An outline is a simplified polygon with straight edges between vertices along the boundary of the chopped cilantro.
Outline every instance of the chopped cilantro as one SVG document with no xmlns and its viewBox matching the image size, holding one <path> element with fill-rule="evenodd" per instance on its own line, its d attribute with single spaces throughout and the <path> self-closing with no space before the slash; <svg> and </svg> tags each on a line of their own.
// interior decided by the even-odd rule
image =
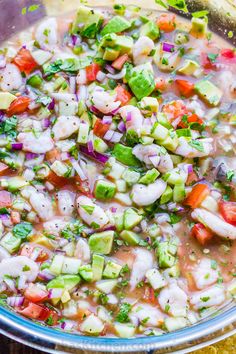
<svg viewBox="0 0 236 354">
<path fill-rule="evenodd" d="M 5 134 L 10 137 L 10 138 L 15 139 L 17 135 L 16 129 L 17 125 L 17 117 L 15 116 L 11 116 L 13 117 L 6 119 L 2 124 L 1 122 L 0 130 L 0 134 Z"/>
<path fill-rule="evenodd" d="M 184 0 L 155 0 L 156 3 L 163 7 L 167 9 L 170 7 L 172 7 L 178 10 L 180 10 L 186 13 L 188 12 L 188 7 L 187 9 L 186 1 Z"/>
<path fill-rule="evenodd" d="M 192 17 L 197 18 L 201 18 L 206 17 L 209 13 L 209 11 L 205 10 L 201 10 L 203 11 L 199 11 L 191 13 Z"/>
<path fill-rule="evenodd" d="M 129 321 L 129 317 L 128 315 L 131 310 L 131 305 L 128 303 L 125 302 L 121 304 L 120 309 L 116 317 L 116 321 L 120 322 L 121 323 L 125 323 Z"/>
<path fill-rule="evenodd" d="M 211 260 L 211 269 L 216 270 L 217 268 L 217 262 L 215 260 Z"/>
<path fill-rule="evenodd" d="M 205 297 L 201 297 L 201 299 L 200 297 L 201 301 L 206 302 L 211 298 L 208 296 Z"/>
<path fill-rule="evenodd" d="M 81 208 L 85 210 L 87 214 L 88 213 L 90 215 L 92 215 L 94 211 L 95 207 L 94 206 L 86 205 L 81 205 Z"/>
<path fill-rule="evenodd" d="M 165 312 L 169 312 L 170 308 L 170 305 L 168 303 L 165 307 Z"/>
<path fill-rule="evenodd" d="M 170 222 L 171 224 L 175 224 L 179 222 L 181 220 L 181 216 L 174 214 L 176 213 L 172 213 L 168 216 L 170 216 Z"/>
<path fill-rule="evenodd" d="M 25 271 L 23 272 L 28 271 L 31 269 L 29 266 L 25 265 L 24 266 L 22 269 L 22 271 Z"/>
<path fill-rule="evenodd" d="M 231 182 L 234 176 L 234 171 L 233 170 L 229 170 L 228 172 L 227 170 L 226 177 L 227 181 L 230 181 Z"/>
</svg>

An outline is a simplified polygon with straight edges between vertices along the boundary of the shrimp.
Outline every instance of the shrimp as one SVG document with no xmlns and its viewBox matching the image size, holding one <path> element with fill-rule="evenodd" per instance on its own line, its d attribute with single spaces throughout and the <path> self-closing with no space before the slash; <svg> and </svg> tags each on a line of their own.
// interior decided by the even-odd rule
<svg viewBox="0 0 236 354">
<path fill-rule="evenodd" d="M 6 249 L 1 246 L 0 247 L 0 262 L 4 259 L 10 258 L 10 254 L 9 253 Z"/>
<path fill-rule="evenodd" d="M 132 310 L 130 317 L 135 317 L 137 318 L 139 322 L 143 323 L 144 321 L 144 326 L 155 326 L 155 327 L 160 325 L 163 323 L 164 317 L 162 313 L 155 307 L 148 304 L 141 304 L 139 303 L 133 307 Z"/>
<path fill-rule="evenodd" d="M 49 198 L 42 193 L 40 193 L 36 191 L 32 191 L 29 198 L 30 203 L 35 211 L 36 211 L 39 217 L 43 220 L 49 220 L 53 217 L 54 213 L 53 209 L 52 202 Z"/>
<path fill-rule="evenodd" d="M 192 306 L 196 309 L 200 309 L 202 308 L 214 306 L 222 304 L 225 300 L 225 291 L 224 287 L 218 285 L 214 285 L 214 286 L 208 288 L 204 290 L 197 292 L 195 292 L 190 298 L 190 302 Z"/>
<path fill-rule="evenodd" d="M 168 172 L 169 171 L 173 169 L 173 164 L 172 160 L 170 156 L 165 149 L 160 147 L 159 145 L 153 144 L 148 145 L 144 146 L 141 144 L 137 144 L 133 149 L 132 151 L 135 156 L 141 161 L 143 161 L 146 165 L 148 167 L 154 166 L 155 167 L 162 173 Z"/>
<path fill-rule="evenodd" d="M 67 215 L 71 216 L 74 210 L 74 208 L 75 194 L 67 190 L 61 190 L 63 191 L 59 191 L 56 195 L 58 200 L 58 208 L 61 215 Z"/>
<path fill-rule="evenodd" d="M 196 285 L 198 289 L 202 289 L 216 282 L 219 276 L 218 274 L 219 270 L 218 268 L 213 270 L 212 265 L 212 260 L 205 258 L 200 261 L 200 262 L 192 272 L 192 275 Z"/>
<path fill-rule="evenodd" d="M 52 129 L 52 131 L 54 135 L 54 139 L 57 141 L 63 139 L 65 139 L 69 137 L 76 132 L 77 132 L 79 128 L 80 122 L 79 118 L 74 116 L 60 116 L 56 121 Z"/>
<path fill-rule="evenodd" d="M 109 113 L 115 110 L 119 107 L 121 103 L 120 101 L 116 101 L 116 95 L 112 95 L 103 89 L 99 87 L 95 87 L 95 88 L 91 94 L 90 99 L 93 105 L 101 112 L 105 114 Z"/>
<path fill-rule="evenodd" d="M 133 47 L 132 51 L 134 63 L 135 65 L 139 65 L 144 64 L 150 62 L 152 62 L 152 56 L 149 56 L 150 52 L 154 49 L 155 46 L 154 43 L 149 37 L 145 36 L 141 36 L 136 42 Z"/>
<path fill-rule="evenodd" d="M 155 181 L 155 182 L 148 185 L 147 186 L 142 184 L 135 184 L 133 187 L 131 194 L 132 199 L 134 203 L 140 206 L 146 206 L 154 203 L 164 192 L 166 188 L 167 184 L 161 179 L 159 179 Z"/>
<path fill-rule="evenodd" d="M 213 152 L 213 140 L 212 138 L 193 140 L 191 141 L 191 145 L 189 144 L 190 142 L 186 139 L 184 137 L 180 137 L 179 140 L 179 144 L 176 150 L 175 151 L 176 154 L 189 158 L 199 157 L 208 156 Z M 197 147 L 195 149 L 194 145 L 195 146 Z"/>
<path fill-rule="evenodd" d="M 43 132 L 38 136 L 36 136 L 33 132 L 29 132 L 21 133 L 18 135 L 17 140 L 22 143 L 23 143 L 23 150 L 31 152 L 40 154 L 45 153 L 53 149 L 54 145 L 54 143 L 50 135 L 50 130 L 47 130 Z"/>
<path fill-rule="evenodd" d="M 86 240 L 80 238 L 77 243 L 76 246 L 74 254 L 74 257 L 76 257 L 82 261 L 84 263 L 88 263 L 90 261 L 91 255 L 89 246 Z"/>
<path fill-rule="evenodd" d="M 16 278 L 20 276 L 24 276 L 26 279 L 26 281 L 33 282 L 37 277 L 39 269 L 37 263 L 25 256 L 15 256 L 17 257 L 7 258 L 2 260 L 0 264 L 0 281 L 3 281 L 5 275 L 10 276 L 14 278 Z"/>
<path fill-rule="evenodd" d="M 39 44 L 42 49 L 46 49 L 52 51 L 55 47 L 58 41 L 57 34 L 57 22 L 55 18 L 49 18 L 42 22 L 37 28 L 35 34 L 35 38 L 36 40 Z"/>
<path fill-rule="evenodd" d="M 13 64 L 7 64 L 5 68 L 1 71 L 0 76 L 1 78 L 0 87 L 2 91 L 10 91 L 19 89 L 23 82 L 22 78 L 21 73 L 17 66 Z"/>
<path fill-rule="evenodd" d="M 153 256 L 151 252 L 145 249 L 141 248 L 135 248 L 133 251 L 135 258 L 132 268 L 132 271 L 129 283 L 131 288 L 131 290 L 135 289 L 136 285 L 144 278 L 146 273 L 148 269 L 152 268 L 154 263 Z"/>
<path fill-rule="evenodd" d="M 225 221 L 220 217 L 204 209 L 198 208 L 197 208 L 191 214 L 192 218 L 202 223 L 211 230 L 217 235 L 221 237 L 226 239 L 235 240 L 236 238 L 236 227 L 230 224 Z"/>
<path fill-rule="evenodd" d="M 131 105 L 127 105 L 122 107 L 119 109 L 119 112 L 121 116 L 125 122 L 127 131 L 132 130 L 133 130 L 140 136 L 141 131 L 142 129 L 144 118 L 140 111 L 137 107 Z"/>
<path fill-rule="evenodd" d="M 57 218 L 51 220 L 46 222 L 43 224 L 44 230 L 50 234 L 58 236 L 63 229 L 68 225 L 69 221 L 64 218 L 57 217 Z"/>
<path fill-rule="evenodd" d="M 174 283 L 172 283 L 169 287 L 162 289 L 158 297 L 158 301 L 163 311 L 167 311 L 166 309 L 168 308 L 168 313 L 176 317 L 186 316 L 188 307 L 187 303 L 188 299 L 188 298 L 185 292 L 179 287 Z"/>
<path fill-rule="evenodd" d="M 109 220 L 107 216 L 102 208 L 91 201 L 92 200 L 85 196 L 79 196 L 77 199 L 78 212 L 83 221 L 92 226 L 94 224 L 98 225 L 100 228 L 104 226 L 108 223 Z"/>
</svg>

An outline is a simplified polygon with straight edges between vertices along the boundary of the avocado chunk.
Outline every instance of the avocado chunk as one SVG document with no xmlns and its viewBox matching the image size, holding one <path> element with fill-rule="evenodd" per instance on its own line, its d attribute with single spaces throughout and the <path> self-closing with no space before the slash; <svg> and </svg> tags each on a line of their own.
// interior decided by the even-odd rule
<svg viewBox="0 0 236 354">
<path fill-rule="evenodd" d="M 168 136 L 169 134 L 169 130 L 161 124 L 157 122 L 155 122 L 152 128 L 151 133 L 151 137 L 160 142 L 164 141 Z"/>
<path fill-rule="evenodd" d="M 117 36 L 116 45 L 119 47 L 120 51 L 120 55 L 122 55 L 126 53 L 128 54 L 130 53 L 133 46 L 133 38 L 129 36 Z"/>
<path fill-rule="evenodd" d="M 73 289 L 75 287 L 80 283 L 81 279 L 79 275 L 61 275 L 51 280 L 47 285 L 47 289 L 58 288 L 62 288 L 69 291 Z"/>
<path fill-rule="evenodd" d="M 146 174 L 141 177 L 139 181 L 139 183 L 147 185 L 151 183 L 155 182 L 155 181 L 160 174 L 159 171 L 154 168 L 146 172 Z"/>
<path fill-rule="evenodd" d="M 111 48 L 107 47 L 105 50 L 105 51 L 103 55 L 103 59 L 109 61 L 113 61 L 118 58 L 120 53 L 119 48 L 120 47 L 115 48 Z"/>
<path fill-rule="evenodd" d="M 98 233 L 94 233 L 89 239 L 89 246 L 91 251 L 97 253 L 101 254 L 105 254 L 105 255 L 110 253 L 112 249 L 113 242 L 114 236 L 114 231 L 103 231 L 105 232 Z"/>
<path fill-rule="evenodd" d="M 136 233 L 131 231 L 125 230 L 124 230 L 120 233 L 120 237 L 129 245 L 134 246 L 138 245 L 141 239 L 140 238 Z"/>
<path fill-rule="evenodd" d="M 0 109 L 4 110 L 8 109 L 10 105 L 16 98 L 17 97 L 8 92 L 0 92 Z"/>
<path fill-rule="evenodd" d="M 20 248 L 21 242 L 22 241 L 20 237 L 17 237 L 13 235 L 13 234 L 9 232 L 2 238 L 1 237 L 0 245 L 5 248 L 8 252 L 12 254 L 12 253 L 16 252 Z"/>
<path fill-rule="evenodd" d="M 80 6 L 77 12 L 76 18 L 72 25 L 72 33 L 75 34 L 80 34 L 85 37 L 90 38 L 94 38 L 99 30 L 103 20 L 103 17 L 101 13 L 92 9 L 86 8 L 88 7 Z"/>
<path fill-rule="evenodd" d="M 110 261 L 108 261 L 106 265 L 103 273 L 103 277 L 106 278 L 110 279 L 114 279 L 118 278 L 119 275 L 122 268 L 122 266 L 114 262 Z"/>
<path fill-rule="evenodd" d="M 102 275 L 104 266 L 105 260 L 103 256 L 97 254 L 93 254 L 92 261 L 93 280 L 94 281 L 100 280 L 102 279 Z"/>
<path fill-rule="evenodd" d="M 152 21 L 148 21 L 148 22 L 144 24 L 141 28 L 140 32 L 140 36 L 146 36 L 153 40 L 155 40 L 159 38 L 160 36 L 160 31 L 158 26 Z"/>
<path fill-rule="evenodd" d="M 182 66 L 178 69 L 178 73 L 185 75 L 194 75 L 195 71 L 200 68 L 200 65 L 195 61 L 187 59 L 187 60 L 184 61 L 183 66 Z"/>
<path fill-rule="evenodd" d="M 134 156 L 132 152 L 132 148 L 118 143 L 119 144 L 115 144 L 113 151 L 113 155 L 117 160 L 125 165 L 130 166 L 139 166 L 140 164 L 139 160 Z"/>
<path fill-rule="evenodd" d="M 130 53 L 133 46 L 133 41 L 132 37 L 126 36 L 119 36 L 114 33 L 110 33 L 108 34 L 107 34 L 102 38 L 99 46 L 99 50 L 104 50 L 109 52 L 109 51 L 115 55 L 114 53 L 118 54 L 117 56 L 127 53 L 128 54 Z"/>
<path fill-rule="evenodd" d="M 150 95 L 153 91 L 155 87 L 154 75 L 151 71 L 147 69 L 144 69 L 138 72 L 133 72 L 129 80 L 128 79 L 128 83 L 132 91 L 137 98 L 139 100 Z"/>
<path fill-rule="evenodd" d="M 167 186 L 165 191 L 164 192 L 161 197 L 160 202 L 161 206 L 163 204 L 165 204 L 171 200 L 173 195 L 173 191 L 171 187 L 169 186 Z"/>
<path fill-rule="evenodd" d="M 160 268 L 167 268 L 172 267 L 175 263 L 176 259 L 175 256 L 176 251 L 177 253 L 177 248 L 175 253 L 175 250 L 169 242 L 160 242 L 157 249 L 158 264 L 159 263 Z"/>
<path fill-rule="evenodd" d="M 174 186 L 173 193 L 173 198 L 174 202 L 180 202 L 184 200 L 186 196 L 185 188 L 185 184 L 183 183 L 179 183 Z"/>
<path fill-rule="evenodd" d="M 142 216 L 137 213 L 134 209 L 130 208 L 129 208 L 125 210 L 124 215 L 124 228 L 127 230 L 129 230 L 133 228 L 138 225 L 141 221 L 142 220 Z"/>
<path fill-rule="evenodd" d="M 105 26 L 102 30 L 101 33 L 102 37 L 103 36 L 109 33 L 117 33 L 122 32 L 126 30 L 131 27 L 131 23 L 123 17 L 119 16 L 114 16 Z"/>
<path fill-rule="evenodd" d="M 27 81 L 26 83 L 31 86 L 37 88 L 39 88 L 41 86 L 43 79 L 42 80 L 41 76 L 37 75 L 32 75 Z"/>
<path fill-rule="evenodd" d="M 207 80 L 202 80 L 195 84 L 195 90 L 198 95 L 210 105 L 215 106 L 217 106 L 220 102 L 221 99 L 223 95 L 222 91 L 216 86 L 211 82 Z"/>
<path fill-rule="evenodd" d="M 113 183 L 106 180 L 101 180 L 103 179 L 96 181 L 96 184 L 94 192 L 95 198 L 99 200 L 108 200 L 113 198 L 116 192 L 116 185 Z"/>
<path fill-rule="evenodd" d="M 12 192 L 15 192 L 24 187 L 28 185 L 29 183 L 21 176 L 15 176 L 17 177 L 12 177 L 8 178 L 7 183 L 8 190 Z"/>
<path fill-rule="evenodd" d="M 92 268 L 90 264 L 86 264 L 86 265 L 81 266 L 79 270 L 79 273 L 80 275 L 84 280 L 89 282 L 93 280 L 93 273 Z"/>
</svg>

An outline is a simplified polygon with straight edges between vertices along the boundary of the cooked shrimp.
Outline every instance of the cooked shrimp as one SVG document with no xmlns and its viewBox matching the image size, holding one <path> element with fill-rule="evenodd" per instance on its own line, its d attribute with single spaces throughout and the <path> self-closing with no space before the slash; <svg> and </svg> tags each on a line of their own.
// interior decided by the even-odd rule
<svg viewBox="0 0 236 354">
<path fill-rule="evenodd" d="M 141 248 L 135 248 L 133 251 L 135 258 L 132 268 L 132 271 L 129 283 L 132 291 L 140 281 L 144 278 L 147 271 L 149 269 L 153 267 L 153 262 L 154 262 L 152 253 L 149 251 L 145 249 Z"/>
<path fill-rule="evenodd" d="M 187 302 L 188 298 L 185 292 L 179 287 L 175 284 L 174 283 L 167 287 L 162 290 L 161 290 L 160 294 L 158 298 L 159 304 L 163 311 L 166 311 L 172 315 L 177 317 L 180 316 L 186 316 L 188 307 Z"/>
<path fill-rule="evenodd" d="M 97 89 L 95 86 L 95 88 L 91 94 L 90 97 L 90 99 L 93 105 L 101 112 L 105 114 L 109 113 L 119 108 L 121 102 L 120 101 L 116 101 L 116 94 L 111 94 L 103 89 L 99 87 Z"/>
<path fill-rule="evenodd" d="M 190 298 L 190 302 L 192 306 L 196 309 L 200 309 L 202 308 L 209 307 L 219 305 L 223 303 L 225 299 L 225 291 L 224 287 L 219 285 L 216 285 L 199 292 L 195 292 Z"/>
<path fill-rule="evenodd" d="M 130 105 L 126 105 L 128 106 L 124 106 L 119 109 L 119 112 L 124 121 L 126 126 L 126 130 L 134 130 L 140 137 L 140 134 L 142 127 L 144 119 L 144 118 L 140 111 L 137 107 Z"/>
<path fill-rule="evenodd" d="M 78 131 L 80 123 L 80 121 L 78 117 L 72 116 L 60 116 L 56 121 L 52 129 L 52 131 L 54 135 L 54 139 L 57 140 L 65 139 L 69 137 L 73 134 Z"/>
<path fill-rule="evenodd" d="M 40 193 L 36 191 L 32 191 L 29 198 L 30 203 L 35 211 L 36 211 L 39 217 L 43 220 L 49 220 L 53 217 L 54 213 L 53 209 L 52 202 L 47 196 L 42 193 Z"/>
<path fill-rule="evenodd" d="M 144 323 L 143 325 L 147 327 L 148 326 L 158 326 L 162 324 L 164 318 L 163 313 L 155 307 L 148 304 L 140 303 L 142 304 L 139 303 L 132 308 L 132 311 L 130 317 L 135 317 L 137 318 L 139 322 Z"/>
<path fill-rule="evenodd" d="M 76 246 L 74 254 L 74 256 L 81 260 L 84 263 L 88 263 L 90 261 L 91 255 L 89 246 L 86 240 L 80 238 L 77 243 Z"/>
<path fill-rule="evenodd" d="M 53 149 L 54 145 L 54 143 L 50 135 L 50 130 L 46 130 L 38 135 L 37 137 L 33 132 L 30 132 L 20 133 L 17 138 L 19 142 L 23 143 L 23 150 L 31 152 L 40 154 L 45 153 Z"/>
<path fill-rule="evenodd" d="M 43 222 L 43 227 L 46 232 L 50 234 L 58 236 L 63 229 L 68 225 L 69 221 L 70 220 L 65 220 L 65 218 L 60 218 L 58 217 L 51 220 L 44 223 Z"/>
<path fill-rule="evenodd" d="M 98 227 L 102 227 L 106 225 L 107 224 L 109 220 L 107 216 L 102 208 L 91 201 L 92 200 L 85 196 L 79 196 L 77 199 L 78 212 L 83 221 L 85 221 L 87 224 L 92 226 L 94 224 L 98 225 Z"/>
<path fill-rule="evenodd" d="M 192 272 L 192 275 L 196 285 L 198 289 L 202 289 L 216 282 L 219 276 L 219 270 L 217 267 L 213 267 L 217 269 L 213 269 L 212 264 L 213 261 L 209 259 L 205 258 L 206 259 L 202 259 Z"/>
<path fill-rule="evenodd" d="M 18 256 L 11 258 L 3 259 L 0 264 L 0 281 L 3 281 L 4 276 L 10 276 L 14 278 L 16 278 L 24 275 L 27 281 L 32 282 L 35 280 L 38 274 L 39 269 L 37 263 L 25 256 Z M 25 269 L 27 266 L 27 270 Z"/>
<path fill-rule="evenodd" d="M 132 199 L 134 203 L 140 206 L 145 206 L 153 204 L 164 192 L 166 188 L 167 184 L 161 179 L 159 179 L 155 181 L 155 182 L 148 185 L 147 186 L 142 184 L 135 184 L 133 187 L 131 194 Z"/>
<path fill-rule="evenodd" d="M 0 76 L 1 78 L 0 87 L 2 91 L 10 91 L 19 89 L 23 82 L 22 78 L 21 73 L 17 66 L 13 64 L 7 64 L 5 68 L 2 71 L 1 69 Z"/>
<path fill-rule="evenodd" d="M 211 138 L 204 139 L 192 140 L 191 144 L 191 146 L 189 141 L 185 138 L 180 136 L 179 140 L 179 144 L 176 150 L 175 151 L 176 154 L 189 158 L 199 157 L 208 156 L 213 152 L 213 139 Z"/>
<path fill-rule="evenodd" d="M 61 190 L 63 191 L 59 191 L 56 195 L 58 202 L 58 207 L 61 215 L 67 215 L 71 216 L 74 210 L 75 194 L 70 191 L 66 190 Z"/>
<path fill-rule="evenodd" d="M 154 49 L 154 43 L 149 37 L 145 36 L 141 36 L 136 42 L 133 47 L 133 51 L 132 49 L 134 64 L 137 65 L 144 64 L 152 61 L 152 56 L 149 56 L 150 52 Z"/>
<path fill-rule="evenodd" d="M 53 50 L 58 41 L 57 36 L 57 22 L 55 18 L 48 18 L 39 25 L 36 30 L 35 34 L 35 38 L 36 40 L 39 44 L 42 49 Z"/>
</svg>

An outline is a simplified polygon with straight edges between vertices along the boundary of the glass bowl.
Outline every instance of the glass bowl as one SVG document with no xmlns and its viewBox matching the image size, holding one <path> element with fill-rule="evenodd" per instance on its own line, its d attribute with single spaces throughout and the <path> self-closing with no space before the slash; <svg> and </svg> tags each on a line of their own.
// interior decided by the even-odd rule
<svg viewBox="0 0 236 354">
<path fill-rule="evenodd" d="M 214 316 L 206 318 L 197 324 L 172 333 L 165 334 L 160 336 L 154 336 L 125 339 L 120 338 L 90 337 L 67 333 L 44 326 L 26 319 L 22 317 L 10 310 L 0 305 L 0 333 L 19 342 L 50 353 L 69 353 L 94 352 L 94 351 L 111 353 L 112 352 L 146 352 L 155 354 L 164 353 L 187 353 L 218 341 L 236 333 L 236 308 L 233 301 L 222 307 Z M 18 32 L 24 29 L 46 16 L 55 16 L 74 11 L 81 3 L 85 3 L 90 6 L 112 6 L 120 1 L 106 0 L 91 0 L 87 2 L 78 0 L 1 0 L 0 5 L 0 42 L 2 42 Z M 188 7 L 191 12 L 205 9 L 209 10 L 209 27 L 214 31 L 234 45 L 236 44 L 236 0 L 187 0 Z M 155 11 L 164 10 L 158 6 L 154 0 L 130 0 L 122 0 L 125 5 L 133 4 L 145 8 L 150 14 L 150 9 Z M 25 15 L 21 14 L 33 4 L 35 11 L 26 11 Z M 182 16 L 189 16 L 173 9 L 172 10 L 177 12 Z M 233 35 L 227 36 L 230 30 Z"/>
</svg>

